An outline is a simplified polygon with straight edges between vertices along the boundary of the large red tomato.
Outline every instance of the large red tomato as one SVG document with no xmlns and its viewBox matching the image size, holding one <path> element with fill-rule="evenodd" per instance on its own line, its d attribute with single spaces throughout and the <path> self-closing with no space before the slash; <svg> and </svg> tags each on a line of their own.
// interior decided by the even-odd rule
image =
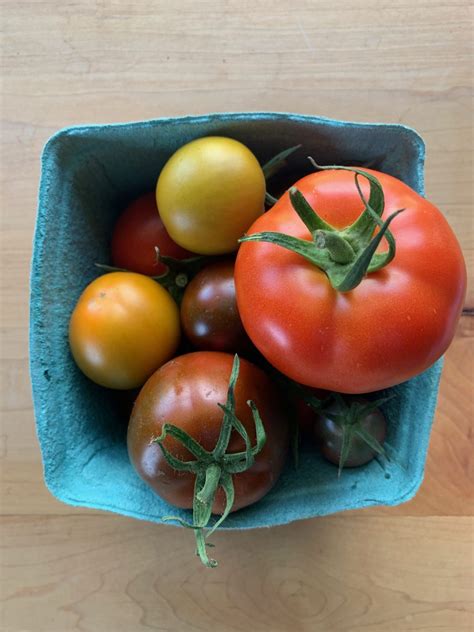
<svg viewBox="0 0 474 632">
<path fill-rule="evenodd" d="M 302 256 L 279 245 L 265 241 L 243 243 L 237 256 L 235 276 L 238 307 L 245 329 L 254 343 L 271 364 L 291 378 L 306 385 L 346 393 L 362 393 L 386 388 L 404 381 L 426 369 L 442 355 L 452 340 L 464 300 L 466 284 L 466 269 L 458 241 L 441 212 L 432 204 L 396 178 L 367 169 L 366 173 L 377 178 L 385 196 L 384 221 L 398 209 L 406 209 L 394 218 L 389 228 L 396 242 L 396 256 L 383 268 L 365 275 L 357 286 L 349 291 L 335 290 L 324 271 Z M 323 220 L 340 230 L 349 226 L 363 213 L 365 206 L 356 186 L 354 173 L 345 170 L 331 169 L 309 174 L 294 185 Z M 294 209 L 287 191 L 273 208 L 255 222 L 247 233 L 272 232 L 283 233 L 313 243 L 316 250 L 318 230 L 312 235 Z M 351 259 L 351 248 L 330 251 L 321 247 L 317 256 L 338 267 L 332 256 L 346 262 Z M 369 182 L 364 176 L 358 176 L 365 199 L 369 198 Z"/>
</svg>

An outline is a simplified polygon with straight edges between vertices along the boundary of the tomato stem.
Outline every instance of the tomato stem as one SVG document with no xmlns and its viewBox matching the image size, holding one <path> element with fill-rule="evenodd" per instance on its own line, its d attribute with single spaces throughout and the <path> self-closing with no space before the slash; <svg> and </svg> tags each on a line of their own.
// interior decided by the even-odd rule
<svg viewBox="0 0 474 632">
<path fill-rule="evenodd" d="M 197 495 L 197 500 L 207 506 L 214 499 L 221 475 L 221 467 L 216 463 L 211 463 L 206 470 L 204 485 Z"/>
<path fill-rule="evenodd" d="M 261 241 L 275 244 L 301 255 L 314 265 L 325 271 L 333 288 L 342 292 L 351 291 L 360 284 L 366 275 L 376 271 L 387 265 L 393 260 L 396 250 L 395 240 L 389 229 L 390 223 L 405 209 L 400 209 L 391 214 L 384 222 L 381 218 L 384 210 L 384 196 L 382 187 L 379 181 L 374 175 L 357 168 L 339 166 L 321 167 L 311 159 L 313 165 L 319 169 L 333 169 L 354 172 L 356 189 L 365 207 L 363 212 L 353 224 L 341 230 L 335 228 L 324 221 L 310 205 L 300 191 L 293 187 L 288 191 L 292 206 L 309 231 L 311 239 L 302 239 L 282 233 L 272 232 L 256 233 L 242 237 L 239 242 L 256 242 Z M 370 186 L 370 193 L 368 201 L 362 192 L 359 181 L 359 177 L 366 177 Z M 382 253 L 375 252 L 384 237 L 387 241 L 388 249 Z M 374 235 L 377 226 L 380 230 Z"/>
<path fill-rule="evenodd" d="M 234 392 L 239 372 L 239 357 L 235 355 L 225 404 L 218 404 L 224 413 L 219 437 L 212 452 L 207 451 L 192 437 L 186 431 L 168 423 L 163 424 L 161 435 L 150 441 L 159 445 L 168 464 L 176 470 L 190 472 L 196 475 L 193 502 L 193 523 L 188 523 L 180 517 L 167 516 L 164 520 L 173 520 L 195 531 L 197 553 L 205 566 L 212 567 L 217 565 L 216 561 L 208 557 L 206 547 L 210 545 L 205 540 L 205 532 L 212 513 L 212 509 L 218 489 L 222 488 L 226 498 L 224 511 L 207 535 L 211 535 L 217 527 L 221 525 L 230 512 L 234 503 L 235 490 L 232 475 L 248 470 L 254 463 L 255 456 L 263 449 L 266 441 L 265 429 L 256 405 L 251 401 L 246 402 L 251 410 L 255 426 L 256 444 L 252 446 L 247 430 L 235 414 L 235 396 Z M 168 435 L 179 441 L 196 459 L 191 461 L 183 461 L 174 456 L 163 443 Z M 232 431 L 236 431 L 244 440 L 246 450 L 236 453 L 227 453 Z"/>
<path fill-rule="evenodd" d="M 274 205 L 279 200 L 273 196 L 267 191 L 265 194 L 265 203 L 270 207 Z"/>
<path fill-rule="evenodd" d="M 161 254 L 158 247 L 155 247 L 156 256 L 158 261 L 164 264 L 167 268 L 165 272 L 152 278 L 168 290 L 179 306 L 182 300 L 185 288 L 189 282 L 209 260 L 209 257 L 203 256 L 197 256 L 181 260 Z"/>
<path fill-rule="evenodd" d="M 155 247 L 157 261 L 162 263 L 167 267 L 166 271 L 159 275 L 150 277 L 165 288 L 179 305 L 182 300 L 185 288 L 189 282 L 210 260 L 209 256 L 197 256 L 181 260 L 160 254 L 159 248 Z M 118 271 L 125 272 L 131 272 L 129 270 L 104 264 L 96 263 L 96 267 L 106 272 L 114 272 Z"/>
<path fill-rule="evenodd" d="M 322 249 L 326 248 L 332 260 L 337 263 L 346 264 L 352 262 L 356 257 L 354 250 L 347 239 L 343 238 L 336 231 L 317 230 L 314 234 L 314 241 L 317 247 Z"/>
</svg>

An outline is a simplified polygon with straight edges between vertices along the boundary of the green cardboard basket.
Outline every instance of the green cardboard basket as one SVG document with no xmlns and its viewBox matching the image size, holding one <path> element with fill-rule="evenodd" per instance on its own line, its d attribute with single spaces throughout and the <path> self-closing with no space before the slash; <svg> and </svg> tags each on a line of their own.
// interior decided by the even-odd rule
<svg viewBox="0 0 474 632">
<path fill-rule="evenodd" d="M 424 143 L 414 131 L 402 125 L 354 123 L 294 114 L 264 113 L 232 113 L 160 119 L 135 123 L 73 127 L 61 130 L 50 139 L 43 152 L 41 180 L 31 276 L 31 372 L 38 437 L 42 452 L 45 482 L 53 495 L 68 504 L 102 509 L 160 523 L 167 513 L 189 517 L 188 511 L 172 509 L 146 486 L 129 463 L 126 445 L 126 421 L 120 413 L 120 395 L 91 383 L 76 367 L 68 348 L 68 322 L 74 306 L 84 287 L 99 274 L 94 262 L 109 261 L 109 240 L 115 220 L 127 201 L 153 188 L 161 168 L 176 149 L 194 138 L 210 135 L 226 135 L 244 142 L 262 163 L 283 149 L 301 143 L 304 150 L 291 157 L 296 171 L 307 171 L 306 155 L 311 155 L 321 164 L 369 164 L 402 180 L 418 192 L 423 193 Z M 396 505 L 412 498 L 421 484 L 437 396 L 441 367 L 441 360 L 424 373 L 392 389 L 395 396 L 383 407 L 389 424 L 387 443 L 391 460 L 376 459 L 364 467 L 346 470 L 339 480 L 335 468 L 312 451 L 303 452 L 297 471 L 290 462 L 277 484 L 267 496 L 254 505 L 230 515 L 223 527 L 239 529 L 272 526 L 306 518 L 375 505 Z"/>
</svg>

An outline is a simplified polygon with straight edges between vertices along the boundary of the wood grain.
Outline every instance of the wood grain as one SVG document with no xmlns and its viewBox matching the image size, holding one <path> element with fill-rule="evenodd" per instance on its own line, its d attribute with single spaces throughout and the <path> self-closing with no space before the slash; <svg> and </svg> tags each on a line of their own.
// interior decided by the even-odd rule
<svg viewBox="0 0 474 632">
<path fill-rule="evenodd" d="M 274 110 L 318 114 L 341 119 L 405 123 L 420 131 L 427 145 L 426 188 L 428 197 L 445 212 L 463 247 L 469 271 L 474 263 L 472 132 L 472 23 L 468 1 L 344 0 L 333 4 L 317 0 L 210 1 L 118 0 L 4 0 L 1 4 L 2 56 L 0 234 L 0 394 L 1 568 L 0 629 L 10 632 L 113 632 L 142 630 L 297 631 L 455 631 L 472 629 L 472 516 L 473 318 L 465 315 L 447 355 L 424 483 L 415 500 L 400 507 L 371 509 L 275 529 L 215 535 L 221 566 L 212 573 L 201 568 L 193 556 L 189 532 L 61 505 L 45 490 L 34 426 L 28 372 L 28 281 L 41 149 L 48 137 L 62 126 L 83 123 L 125 121 L 211 111 Z M 470 314 L 474 309 L 474 285 L 471 278 L 465 306 Z"/>
<path fill-rule="evenodd" d="M 440 630 L 452 632 L 472 629 L 468 602 L 472 587 L 469 580 L 471 561 L 471 521 L 467 518 L 422 518 L 333 517 L 267 530 L 217 534 L 214 540 L 221 563 L 212 573 L 196 563 L 189 531 L 107 516 L 77 516 L 12 517 L 4 520 L 9 544 L 4 556 L 9 575 L 2 590 L 5 629 L 96 632 L 101 631 L 161 630 L 238 632 L 247 630 L 281 632 L 294 629 L 302 632 Z M 410 550 L 410 555 L 399 553 Z"/>
</svg>

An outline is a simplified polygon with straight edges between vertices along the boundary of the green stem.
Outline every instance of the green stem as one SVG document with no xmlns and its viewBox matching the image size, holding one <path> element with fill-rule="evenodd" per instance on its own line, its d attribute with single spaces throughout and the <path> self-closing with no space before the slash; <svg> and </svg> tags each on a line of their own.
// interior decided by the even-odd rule
<svg viewBox="0 0 474 632">
<path fill-rule="evenodd" d="M 312 163 L 320 169 L 346 170 L 354 173 L 357 192 L 366 209 L 353 224 L 341 230 L 335 228 L 323 220 L 310 205 L 301 192 L 293 186 L 289 192 L 291 204 L 311 235 L 311 240 L 303 239 L 282 233 L 272 232 L 256 233 L 242 237 L 240 242 L 256 242 L 261 241 L 274 244 L 296 253 L 324 271 L 334 289 L 343 292 L 351 291 L 361 283 L 365 276 L 382 268 L 392 261 L 396 252 L 395 240 L 389 229 L 390 224 L 404 209 L 396 210 L 385 221 L 381 220 L 384 209 L 384 195 L 382 187 L 376 176 L 356 168 L 336 166 L 328 167 L 320 167 Z M 359 183 L 359 177 L 366 177 L 370 186 L 370 193 L 368 201 L 364 196 Z M 383 238 L 388 242 L 388 249 L 382 253 L 376 252 Z M 380 229 L 375 235 L 376 228 Z"/>
<path fill-rule="evenodd" d="M 314 242 L 318 248 L 326 248 L 332 260 L 337 263 L 346 264 L 352 262 L 355 258 L 355 253 L 349 242 L 337 233 L 324 230 L 317 230 L 314 234 Z"/>
<path fill-rule="evenodd" d="M 265 195 L 265 203 L 269 206 L 271 207 L 272 206 L 278 202 L 278 199 L 271 195 L 270 193 L 266 192 Z"/>
<path fill-rule="evenodd" d="M 168 291 L 178 304 L 180 304 L 186 287 L 191 279 L 197 274 L 197 272 L 209 262 L 209 257 L 203 256 L 197 256 L 181 260 L 160 254 L 159 248 L 155 247 L 156 256 L 157 260 L 164 264 L 167 268 L 165 272 L 159 275 L 151 277 Z M 130 272 L 130 270 L 115 267 L 103 264 L 95 263 L 96 267 L 106 272 Z"/>
<path fill-rule="evenodd" d="M 342 425 L 342 441 L 341 452 L 338 469 L 338 477 L 340 477 L 345 463 L 348 457 L 353 443 L 354 435 L 351 425 Z"/>
<path fill-rule="evenodd" d="M 203 267 L 209 262 L 209 257 L 201 256 L 197 256 L 181 260 L 160 254 L 159 248 L 155 247 L 156 256 L 158 260 L 166 266 L 167 270 L 162 274 L 152 278 L 168 290 L 179 305 L 182 300 L 186 286 L 189 282 L 199 271 Z"/>
<path fill-rule="evenodd" d="M 235 494 L 233 476 L 250 469 L 254 463 L 255 456 L 262 450 L 266 440 L 266 435 L 263 424 L 257 408 L 253 402 L 246 402 L 251 410 L 255 426 L 256 444 L 252 446 L 248 431 L 235 414 L 235 389 L 239 372 L 239 357 L 235 355 L 225 404 L 218 403 L 223 412 L 222 427 L 213 452 L 207 451 L 192 437 L 182 429 L 167 423 L 163 425 L 161 435 L 151 441 L 158 443 L 168 464 L 176 470 L 186 472 L 195 475 L 195 481 L 193 501 L 193 523 L 189 524 L 181 518 L 167 517 L 168 520 L 175 520 L 181 524 L 193 529 L 195 534 L 197 553 L 205 566 L 212 567 L 217 565 L 216 561 L 208 557 L 205 530 L 210 519 L 217 491 L 220 487 L 225 492 L 226 504 L 222 515 L 210 530 L 209 535 L 224 521 L 232 509 Z M 196 457 L 196 461 L 183 461 L 174 456 L 163 444 L 168 435 L 181 442 L 184 447 Z M 233 428 L 243 438 L 246 450 L 236 453 L 227 453 L 231 435 Z"/>
<path fill-rule="evenodd" d="M 342 440 L 341 451 L 338 468 L 338 477 L 340 477 L 343 469 L 349 456 L 354 438 L 357 437 L 364 442 L 376 453 L 388 459 L 388 456 L 383 446 L 378 442 L 376 438 L 363 427 L 362 423 L 366 416 L 377 409 L 392 398 L 394 396 L 389 396 L 365 403 L 347 400 L 340 393 L 334 393 L 332 399 L 336 406 L 335 410 L 327 409 L 323 413 L 341 428 L 342 436 Z"/>
<path fill-rule="evenodd" d="M 388 254 L 383 263 L 378 259 L 374 259 L 376 256 L 376 250 L 385 234 L 388 230 L 390 223 L 405 209 L 400 209 L 392 214 L 383 224 L 381 229 L 373 239 L 368 244 L 364 250 L 360 252 L 355 261 L 350 266 L 343 280 L 339 283 L 337 288 L 339 291 L 346 292 L 352 290 L 360 284 L 367 272 L 372 272 L 385 266 L 388 262 L 392 260 L 395 255 L 395 248 Z"/>
<path fill-rule="evenodd" d="M 235 491 L 232 476 L 229 472 L 223 472 L 220 481 L 221 486 L 226 496 L 226 505 L 223 513 L 219 519 L 216 522 L 208 533 L 206 537 L 209 537 L 224 521 L 227 517 L 231 510 L 234 503 Z"/>
<path fill-rule="evenodd" d="M 221 475 L 221 468 L 217 463 L 213 463 L 207 467 L 205 481 L 203 488 L 197 493 L 197 500 L 203 504 L 208 505 L 212 503 L 217 489 L 218 488 Z"/>
</svg>

